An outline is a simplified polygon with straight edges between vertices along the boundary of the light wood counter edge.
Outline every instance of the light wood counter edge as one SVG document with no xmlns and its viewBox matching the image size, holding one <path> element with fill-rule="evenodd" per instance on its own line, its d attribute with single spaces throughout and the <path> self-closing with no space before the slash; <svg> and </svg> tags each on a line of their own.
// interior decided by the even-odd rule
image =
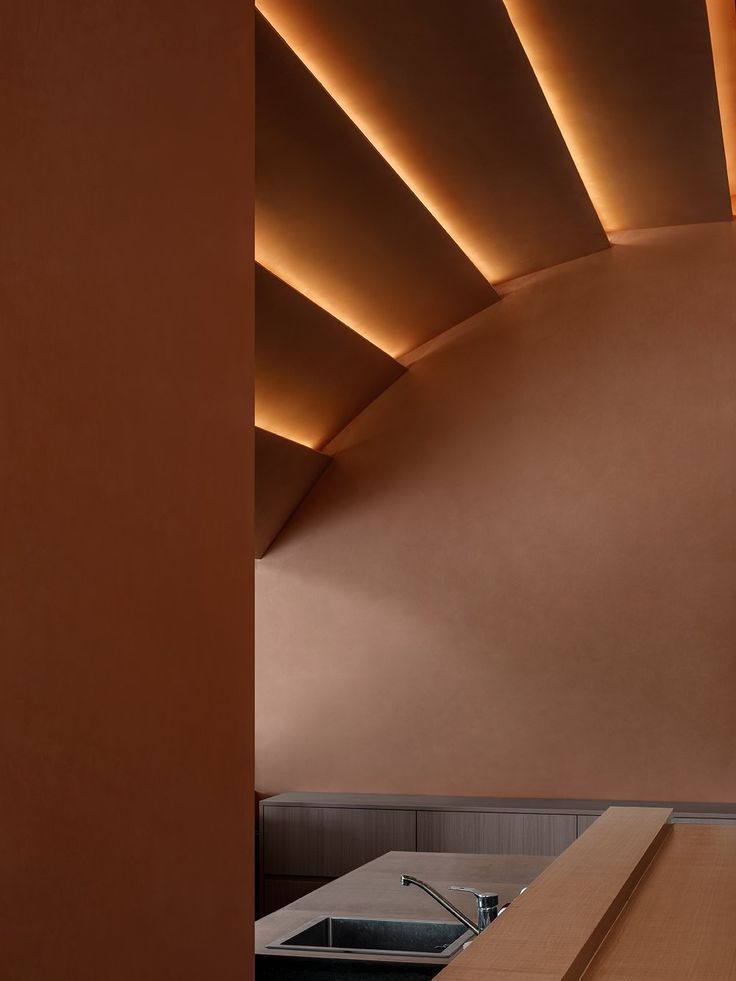
<svg viewBox="0 0 736 981">
<path fill-rule="evenodd" d="M 611 981 L 622 978 L 652 981 L 671 981 L 675 978 L 717 979 L 723 981 L 736 979 L 736 934 L 733 927 L 736 916 L 736 830 L 727 827 L 691 826 L 674 827 L 588 966 L 582 981 Z"/>
<path fill-rule="evenodd" d="M 489 929 L 453 960 L 439 975 L 443 981 L 525 981 L 577 981 L 582 975 L 672 828 L 667 822 L 672 813 L 670 808 L 615 807 L 610 809 L 544 871 Z"/>
</svg>

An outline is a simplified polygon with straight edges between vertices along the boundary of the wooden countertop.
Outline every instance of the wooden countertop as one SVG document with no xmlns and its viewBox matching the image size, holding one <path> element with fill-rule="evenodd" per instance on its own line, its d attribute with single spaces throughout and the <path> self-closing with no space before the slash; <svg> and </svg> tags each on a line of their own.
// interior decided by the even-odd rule
<svg viewBox="0 0 736 981">
<path fill-rule="evenodd" d="M 263 806 L 296 806 L 461 811 L 491 811 L 521 813 L 551 813 L 585 815 L 601 814 L 610 807 L 669 807 L 677 817 L 703 819 L 736 818 L 736 803 L 626 801 L 582 799 L 475 797 L 425 795 L 403 795 L 308 792 L 288 792 L 265 798 L 259 803 Z"/>
<path fill-rule="evenodd" d="M 400 883 L 400 873 L 412 874 L 427 881 L 444 893 L 453 885 L 466 885 L 498 893 L 501 904 L 511 901 L 552 862 L 552 858 L 524 856 L 405 852 L 392 851 L 324 886 L 286 907 L 256 921 L 256 954 L 280 957 L 306 957 L 303 951 L 272 951 L 267 945 L 321 915 L 363 916 L 452 922 L 453 918 L 417 887 L 403 887 Z M 469 916 L 475 920 L 475 902 L 472 896 L 462 893 L 452 893 L 453 902 Z M 361 955 L 360 960 L 407 963 L 411 958 L 382 955 Z M 446 964 L 445 959 L 422 957 L 420 962 L 430 964 Z M 329 954 L 330 959 L 356 960 L 355 955 Z"/>
<path fill-rule="evenodd" d="M 653 981 L 674 981 L 681 978 L 691 981 L 725 981 L 736 978 L 736 829 L 691 825 L 672 827 L 661 849 L 591 963 L 584 981 L 621 981 L 625 979 Z"/>
<path fill-rule="evenodd" d="M 545 981 L 573 981 L 580 977 L 636 887 L 642 875 L 669 833 L 679 829 L 667 823 L 671 811 L 657 808 L 615 808 L 609 810 L 549 866 L 491 927 L 458 954 L 440 976 L 443 981 Z M 620 977 L 628 981 L 638 975 Z"/>
</svg>

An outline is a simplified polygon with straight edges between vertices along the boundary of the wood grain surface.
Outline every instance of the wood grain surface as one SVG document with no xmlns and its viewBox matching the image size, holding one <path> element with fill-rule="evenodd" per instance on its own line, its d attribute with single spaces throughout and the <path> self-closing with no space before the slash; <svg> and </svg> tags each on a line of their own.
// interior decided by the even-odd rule
<svg viewBox="0 0 736 981">
<path fill-rule="evenodd" d="M 329 878 L 340 876 L 392 849 L 416 850 L 416 821 L 413 811 L 360 809 L 295 808 L 275 809 L 269 813 L 268 823 L 263 830 L 263 868 L 267 875 L 293 875 Z"/>
<path fill-rule="evenodd" d="M 540 855 L 557 856 L 576 839 L 576 815 L 556 814 L 526 814 L 419 811 L 417 815 L 417 850 L 423 851 Z"/>
<path fill-rule="evenodd" d="M 642 808 L 613 808 L 606 812 L 593 826 L 542 873 L 485 934 L 481 935 L 442 972 L 443 981 L 540 981 L 572 981 L 580 977 L 655 854 L 673 828 L 666 823 L 671 813 L 668 809 Z"/>
<path fill-rule="evenodd" d="M 582 814 L 577 816 L 577 835 L 578 837 L 592 825 L 597 819 L 598 815 L 584 815 Z"/>
<path fill-rule="evenodd" d="M 736 978 L 736 829 L 712 826 L 677 826 L 672 828 L 655 860 L 599 950 L 585 975 L 585 981 L 637 981 L 674 981 L 681 978 L 690 981 L 723 981 Z"/>
</svg>

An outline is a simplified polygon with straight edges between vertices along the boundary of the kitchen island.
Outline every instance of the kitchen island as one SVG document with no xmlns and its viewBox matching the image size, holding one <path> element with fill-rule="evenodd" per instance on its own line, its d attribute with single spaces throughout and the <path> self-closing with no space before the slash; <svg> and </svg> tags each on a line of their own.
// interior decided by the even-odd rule
<svg viewBox="0 0 736 981">
<path fill-rule="evenodd" d="M 321 916 L 363 917 L 455 923 L 454 918 L 419 888 L 401 886 L 400 875 L 405 873 L 425 880 L 451 899 L 459 909 L 475 922 L 477 905 L 471 893 L 450 892 L 450 886 L 461 885 L 498 894 L 500 906 L 511 901 L 553 861 L 553 857 L 409 852 L 392 851 L 372 861 L 256 922 L 256 963 L 258 978 L 354 977 L 373 976 L 379 977 L 430 978 L 448 964 L 448 957 L 393 955 L 389 953 L 356 955 L 333 952 L 315 958 L 300 950 L 273 949 L 268 946 L 306 926 Z"/>
<path fill-rule="evenodd" d="M 575 981 L 583 977 L 604 981 L 736 981 L 736 829 L 707 825 L 671 825 L 669 808 L 612 807 L 556 859 L 510 856 L 404 852 L 391 852 L 261 920 L 256 926 L 258 975 L 263 978 L 362 981 L 425 981 L 443 971 L 441 981 Z M 440 922 L 452 919 L 434 901 L 417 888 L 400 886 L 402 872 L 427 880 L 446 896 L 451 884 L 498 892 L 500 904 L 513 900 L 511 906 L 468 945 L 457 942 L 450 957 L 361 954 L 360 958 L 331 951 L 329 957 L 310 958 L 302 952 L 271 949 L 270 945 L 329 915 Z M 474 919 L 474 898 L 466 893 L 449 893 L 468 918 Z"/>
</svg>

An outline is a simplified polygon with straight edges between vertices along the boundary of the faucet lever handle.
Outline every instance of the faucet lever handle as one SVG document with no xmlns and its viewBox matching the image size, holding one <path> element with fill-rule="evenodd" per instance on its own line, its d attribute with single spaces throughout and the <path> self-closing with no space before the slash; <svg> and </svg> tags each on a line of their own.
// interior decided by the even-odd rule
<svg viewBox="0 0 736 981">
<path fill-rule="evenodd" d="M 491 900 L 491 902 L 483 902 L 482 906 L 494 906 L 498 904 L 499 897 L 498 894 L 491 892 L 477 890 L 472 887 L 464 886 L 451 886 L 450 889 L 456 891 L 463 891 L 468 892 L 474 895 L 481 906 L 481 901 Z"/>
<path fill-rule="evenodd" d="M 479 932 L 485 929 L 489 924 L 495 920 L 498 915 L 499 895 L 493 892 L 477 890 L 471 887 L 465 886 L 450 886 L 451 890 L 469 892 L 476 898 L 478 918 L 478 928 Z"/>
</svg>

